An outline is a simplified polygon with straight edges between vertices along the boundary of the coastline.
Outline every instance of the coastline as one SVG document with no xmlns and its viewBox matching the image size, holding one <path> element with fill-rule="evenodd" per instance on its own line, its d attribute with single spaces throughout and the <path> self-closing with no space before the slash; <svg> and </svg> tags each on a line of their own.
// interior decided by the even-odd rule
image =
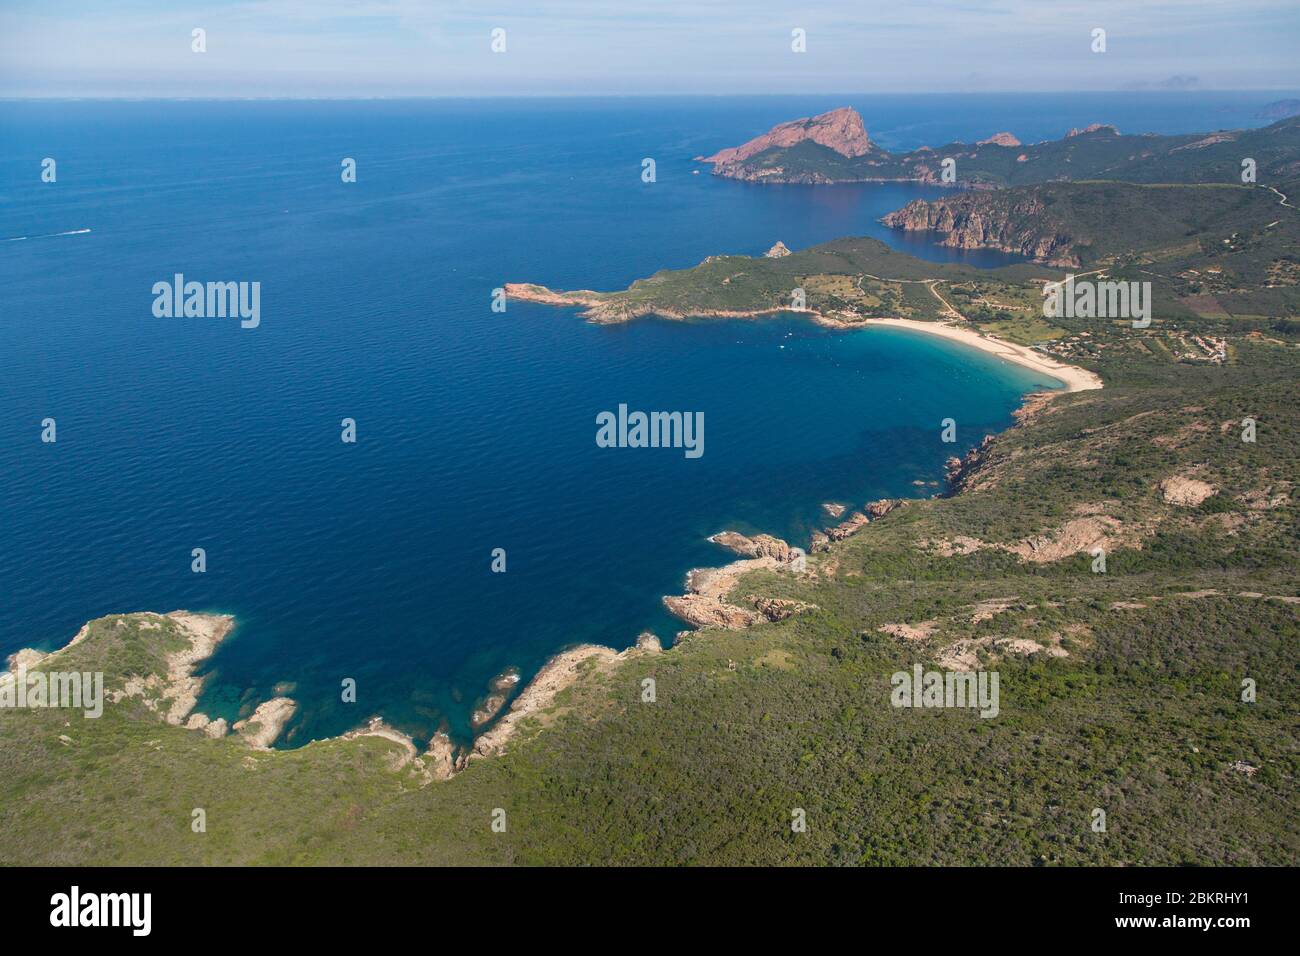
<svg viewBox="0 0 1300 956">
<path fill-rule="evenodd" d="M 411 736 L 374 717 L 340 735 L 307 741 L 305 748 L 377 736 L 400 748 L 389 763 L 394 773 L 412 766 L 421 785 L 451 779 L 474 761 L 503 753 L 527 724 L 540 720 L 561 693 L 590 672 L 608 673 L 630 658 L 664 653 L 658 637 L 646 632 L 622 652 L 606 645 L 582 644 L 555 652 L 488 726 L 466 746 L 458 746 L 440 729 L 422 754 Z M 112 615 L 119 627 L 132 617 L 142 629 L 158 629 L 161 619 L 169 619 L 188 635 L 190 646 L 167 656 L 167 676 L 131 679 L 124 690 L 109 695 L 114 704 L 128 697 L 141 697 L 145 688 L 160 685 L 166 710 L 147 697 L 144 704 L 165 723 L 200 732 L 211 739 L 238 737 L 250 750 L 269 755 L 281 752 L 272 747 L 297 709 L 297 701 L 281 695 L 259 703 L 251 715 L 229 726 L 224 719 L 214 720 L 194 709 L 204 680 L 192 673 L 236 627 L 234 615 L 177 610 L 166 614 L 140 612 Z M 662 597 L 664 606 L 694 631 L 716 628 L 740 630 L 815 609 L 815 605 L 752 594 L 743 599 L 750 607 L 728 604 L 726 598 L 744 573 L 760 569 L 802 573 L 803 552 L 768 534 L 749 536 L 725 530 L 707 539 L 741 558 L 719 567 L 694 568 L 686 574 L 685 595 Z M 945 323 L 886 318 L 845 321 L 810 310 L 779 309 L 735 314 L 739 318 L 797 310 L 826 327 L 847 330 L 872 325 L 939 335 L 1061 380 L 1065 389 L 1026 394 L 1024 409 L 1036 395 L 1043 402 L 1061 393 L 1103 388 L 1099 375 L 1049 359 L 1026 348 Z M 883 499 L 853 513 L 847 521 L 814 536 L 812 551 L 822 551 L 898 507 L 906 505 L 909 499 Z M 85 624 L 68 644 L 47 653 L 24 649 L 10 656 L 8 667 L 39 665 L 87 639 L 95 620 Z M 570 304 L 554 301 L 565 297 L 551 293 L 547 304 Z"/>
<path fill-rule="evenodd" d="M 1099 375 L 1081 367 L 1069 365 L 1029 348 L 947 322 L 897 318 L 857 318 L 850 320 L 809 309 L 782 307 L 747 310 L 704 310 L 684 312 L 611 303 L 601 297 L 606 294 L 590 291 L 558 292 L 539 285 L 523 283 L 506 283 L 505 288 L 508 297 L 543 305 L 583 308 L 582 317 L 597 324 L 616 324 L 647 316 L 655 316 L 674 321 L 696 318 L 755 318 L 789 313 L 804 316 L 827 328 L 850 330 L 873 326 L 908 330 L 938 336 L 967 346 L 1059 380 L 1065 385 L 1064 392 L 1100 389 L 1104 385 Z"/>
<path fill-rule="evenodd" d="M 0 680 L 8 680 L 17 670 L 46 666 L 103 630 L 118 631 L 130 625 L 140 631 L 161 631 L 164 623 L 171 622 L 187 645 L 165 655 L 166 673 L 129 677 L 122 688 L 108 691 L 105 698 L 114 705 L 136 697 L 159 721 L 185 730 L 198 731 L 210 739 L 240 739 L 250 750 L 269 756 L 282 752 L 272 747 L 299 706 L 294 699 L 280 695 L 260 702 L 249 716 L 229 725 L 224 718 L 214 720 L 194 709 L 205 678 L 193 675 L 195 668 L 214 653 L 218 645 L 237 625 L 233 615 L 178 610 L 165 614 L 147 611 L 110 614 L 87 622 L 67 644 L 46 653 L 26 647 L 8 655 Z M 465 746 L 459 748 L 443 730 L 436 732 L 422 754 L 412 737 L 373 715 L 357 727 L 342 734 L 308 741 L 303 747 L 316 747 L 370 737 L 380 738 L 400 747 L 389 764 L 395 772 L 411 766 L 423 784 L 450 779 L 474 760 L 502 753 L 527 721 L 541 717 L 558 696 L 590 670 L 606 672 L 629 658 L 662 653 L 659 638 L 646 632 L 622 652 L 604 645 L 582 644 L 564 649 L 551 656 L 514 699 L 503 715 Z"/>
<path fill-rule="evenodd" d="M 550 708 L 559 693 L 578 682 L 587 671 L 609 672 L 630 657 L 662 652 L 658 639 L 646 633 L 623 652 L 604 645 L 582 644 L 553 654 L 521 690 L 467 746 L 458 746 L 440 730 L 422 754 L 412 737 L 374 717 L 345 734 L 307 742 L 306 747 L 376 736 L 400 747 L 391 766 L 396 772 L 412 764 L 423 783 L 447 780 L 466 768 L 471 761 L 503 753 L 522 728 Z M 1035 395 L 1046 401 L 1059 394 L 1103 388 L 1103 381 L 1095 373 L 1021 346 L 949 322 L 894 318 L 846 318 L 809 309 L 782 308 L 681 313 L 612 306 L 596 292 L 557 293 L 542 286 L 507 284 L 510 296 L 547 305 L 586 307 L 585 317 L 599 324 L 618 324 L 646 314 L 677 321 L 696 317 L 753 318 L 790 312 L 804 316 L 824 327 L 844 331 L 875 326 L 938 336 L 1057 379 L 1065 387 L 1026 395 L 1027 405 Z M 192 672 L 235 627 L 232 615 L 175 611 L 163 616 L 148 611 L 116 616 L 145 618 L 145 628 L 157 627 L 157 618 L 168 617 L 189 634 L 190 648 L 169 656 L 163 700 L 168 707 L 157 715 L 166 723 L 201 732 L 211 738 L 240 737 L 251 750 L 274 754 L 273 745 L 296 710 L 296 702 L 284 696 L 262 701 L 250 716 L 228 727 L 223 719 L 214 721 L 194 710 L 203 681 Z M 745 572 L 762 568 L 791 571 L 797 549 L 764 534 L 752 539 L 724 531 L 708 539 L 742 557 L 721 567 L 697 568 L 687 574 L 685 595 L 663 597 L 663 604 L 692 630 L 715 628 L 741 630 L 815 608 L 811 605 L 748 594 L 745 606 L 732 606 L 724 599 Z M 857 511 L 847 522 L 813 538 L 816 552 L 864 527 L 872 519 Z M 69 644 L 47 654 L 26 650 L 14 654 L 10 664 L 41 662 L 85 640 L 93 622 L 85 624 Z M 146 681 L 132 681 L 117 698 L 140 696 Z M 908 500 L 874 502 L 888 506 L 875 518 Z M 150 710 L 160 710 L 153 701 L 145 701 Z"/>
</svg>

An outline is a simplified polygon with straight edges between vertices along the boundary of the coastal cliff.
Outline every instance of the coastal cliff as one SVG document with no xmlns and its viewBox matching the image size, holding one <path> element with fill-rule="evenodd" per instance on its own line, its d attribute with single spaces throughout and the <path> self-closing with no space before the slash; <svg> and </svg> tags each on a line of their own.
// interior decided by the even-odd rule
<svg viewBox="0 0 1300 956">
<path fill-rule="evenodd" d="M 804 143 L 814 144 L 845 158 L 852 159 L 880 151 L 870 139 L 860 115 L 854 109 L 843 107 L 816 116 L 783 123 L 737 147 L 726 148 L 706 157 L 695 157 L 697 162 L 712 164 L 716 175 L 745 180 L 785 177 L 785 171 L 778 169 L 756 170 L 746 165 L 750 159 L 769 150 L 788 149 Z"/>
<path fill-rule="evenodd" d="M 881 222 L 890 227 L 907 231 L 935 233 L 942 236 L 939 245 L 967 250 L 988 249 L 1019 255 L 1049 265 L 1061 267 L 1077 267 L 1081 264 L 1075 252 L 1073 238 L 1058 231 L 1047 217 L 1044 202 L 1037 193 L 1021 193 L 1009 202 L 1000 194 L 973 192 L 931 201 L 915 200 L 882 218 Z"/>
<path fill-rule="evenodd" d="M 1091 268 L 1138 251 L 1164 249 L 1163 255 L 1184 254 L 1207 235 L 1221 248 L 1234 233 L 1278 228 L 1278 198 L 1266 190 L 1232 183 L 1205 185 L 1150 185 L 1098 181 L 1048 183 L 990 191 L 969 191 L 931 200 L 915 200 L 880 219 L 891 228 L 931 234 L 944 246 L 969 250 L 988 249 L 1022 256 L 1035 262 L 1061 268 Z M 1076 138 L 1106 136 L 1102 133 L 1080 134 Z"/>
</svg>

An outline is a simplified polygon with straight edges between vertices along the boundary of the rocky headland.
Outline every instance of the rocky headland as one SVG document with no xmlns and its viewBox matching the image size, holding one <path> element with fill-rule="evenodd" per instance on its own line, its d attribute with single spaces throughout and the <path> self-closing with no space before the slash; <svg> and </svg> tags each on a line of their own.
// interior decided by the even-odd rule
<svg viewBox="0 0 1300 956">
<path fill-rule="evenodd" d="M 961 149 L 979 150 L 987 146 L 1005 150 L 1022 147 L 1021 141 L 1010 132 L 998 132 L 970 146 L 954 144 L 939 151 L 927 145 L 906 153 L 892 154 L 872 141 L 860 114 L 851 107 L 841 107 L 822 114 L 782 123 L 738 146 L 721 149 L 711 155 L 694 157 L 696 162 L 712 165 L 714 175 L 746 181 L 817 184 L 853 181 L 912 181 L 930 184 L 948 185 L 942 174 L 942 160 L 949 154 L 959 154 Z M 813 145 L 825 151 L 825 156 L 792 156 L 789 151 Z M 981 183 L 969 182 L 964 185 L 979 188 Z"/>
<path fill-rule="evenodd" d="M 694 161 L 713 165 L 715 174 L 737 178 L 749 178 L 744 163 L 753 156 L 774 148 L 789 148 L 804 142 L 816 143 L 846 158 L 860 157 L 878 150 L 872 143 L 859 114 L 851 108 L 843 107 L 809 118 L 803 118 L 783 123 L 737 147 L 725 148 L 709 156 L 697 156 Z"/>
<path fill-rule="evenodd" d="M 913 200 L 903 207 L 882 217 L 881 222 L 892 228 L 913 232 L 928 232 L 940 236 L 939 245 L 967 250 L 988 249 L 1023 256 L 1034 261 L 1057 267 L 1077 268 L 1080 264 L 1072 238 L 1054 228 L 1045 219 L 1046 210 L 1041 197 L 1033 193 L 1018 196 L 1011 203 L 1005 200 L 1002 193 L 970 192 L 937 200 Z"/>
</svg>

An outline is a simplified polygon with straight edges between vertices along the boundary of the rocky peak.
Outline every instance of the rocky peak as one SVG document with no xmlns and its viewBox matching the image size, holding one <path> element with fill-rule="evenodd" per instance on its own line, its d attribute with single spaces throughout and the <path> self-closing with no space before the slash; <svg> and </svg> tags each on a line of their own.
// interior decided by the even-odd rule
<svg viewBox="0 0 1300 956">
<path fill-rule="evenodd" d="M 1093 123 L 1082 129 L 1072 128 L 1067 134 L 1066 138 L 1071 138 L 1076 136 L 1102 132 L 1117 136 L 1120 135 L 1118 128 L 1110 124 Z"/>
<path fill-rule="evenodd" d="M 778 258 L 788 256 L 791 252 L 782 241 L 777 241 L 764 255 L 768 258 Z"/>
<path fill-rule="evenodd" d="M 997 145 L 1007 147 L 1017 147 L 1022 145 L 1021 141 L 1010 132 L 1003 131 L 995 133 L 989 138 L 978 141 L 977 145 Z"/>
<path fill-rule="evenodd" d="M 699 161 L 717 164 L 741 162 L 770 148 L 788 148 L 804 141 L 813 141 L 851 159 L 863 155 L 874 149 L 860 116 L 853 108 L 843 107 L 813 117 L 794 120 L 774 127 L 766 133 L 736 147 L 724 149 Z"/>
</svg>

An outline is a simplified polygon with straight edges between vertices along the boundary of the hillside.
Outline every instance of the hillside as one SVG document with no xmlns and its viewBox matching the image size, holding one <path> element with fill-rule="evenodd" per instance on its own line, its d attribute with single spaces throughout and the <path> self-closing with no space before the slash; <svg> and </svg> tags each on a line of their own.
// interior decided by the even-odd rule
<svg viewBox="0 0 1300 956">
<path fill-rule="evenodd" d="M 1278 248 L 1278 254 L 1295 245 L 1300 236 L 1294 217 L 1280 217 L 1278 195 L 1259 187 L 1220 185 L 1177 187 L 1139 185 L 1117 182 L 1048 183 L 995 191 L 967 192 L 931 201 L 917 200 L 881 219 L 892 228 L 940 233 L 943 245 L 967 249 L 996 249 L 1053 265 L 1078 268 L 1114 260 L 1115 256 L 1161 249 L 1213 246 L 1232 236 L 1249 235 Z"/>
</svg>

